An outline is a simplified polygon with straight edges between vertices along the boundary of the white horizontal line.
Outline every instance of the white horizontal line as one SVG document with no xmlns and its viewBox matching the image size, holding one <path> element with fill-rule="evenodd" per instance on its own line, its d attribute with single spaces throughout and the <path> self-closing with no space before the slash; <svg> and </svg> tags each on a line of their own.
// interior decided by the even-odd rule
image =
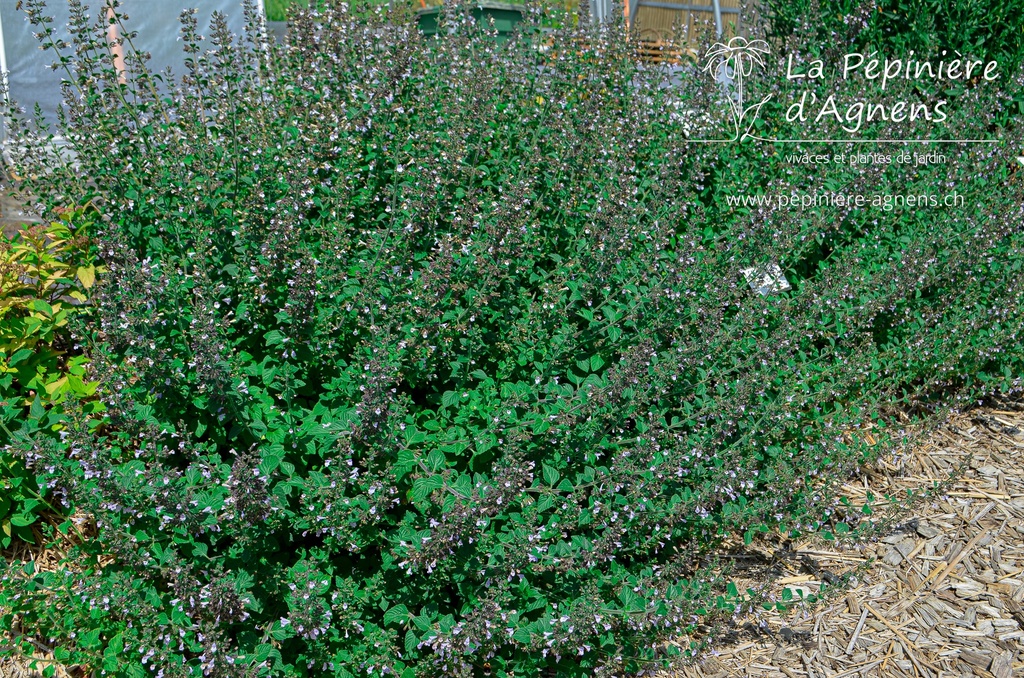
<svg viewBox="0 0 1024 678">
<path fill-rule="evenodd" d="M 949 143 L 954 144 L 959 143 L 963 144 L 978 143 L 998 143 L 998 140 L 979 140 L 975 139 L 967 140 L 930 140 L 908 139 L 880 139 L 876 140 L 866 139 L 797 139 L 793 140 L 785 139 L 769 139 L 752 136 L 749 137 L 753 139 L 774 143 L 919 143 L 923 144 L 930 143 Z"/>
</svg>

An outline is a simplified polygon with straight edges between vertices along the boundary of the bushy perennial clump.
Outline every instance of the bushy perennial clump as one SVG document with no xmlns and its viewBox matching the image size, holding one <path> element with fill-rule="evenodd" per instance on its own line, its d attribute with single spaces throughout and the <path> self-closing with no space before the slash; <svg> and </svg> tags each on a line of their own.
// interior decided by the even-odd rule
<svg viewBox="0 0 1024 678">
<path fill-rule="evenodd" d="M 552 666 L 559 676 L 620 674 L 657 669 L 738 603 L 714 559 L 723 542 L 773 530 L 857 533 L 861 511 L 838 506 L 831 487 L 897 440 L 896 410 L 927 417 L 991 391 L 1020 389 L 1021 347 L 1022 183 L 1009 164 L 1020 127 L 996 128 L 991 115 L 1007 98 L 999 87 L 969 87 L 950 107 L 962 134 L 1005 139 L 997 146 L 949 146 L 949 163 L 820 168 L 783 162 L 784 149 L 760 142 L 701 144 L 694 139 L 731 137 L 724 94 L 697 68 L 669 87 L 662 69 L 637 66 L 620 25 L 556 32 L 551 50 L 537 51 L 528 32 L 500 46 L 455 7 L 444 10 L 451 32 L 426 41 L 402 12 L 356 17 L 341 3 L 294 15 L 287 46 L 268 44 L 249 3 L 249 32 L 236 40 L 217 17 L 204 41 L 189 12 L 182 16 L 188 72 L 157 76 L 129 48 L 127 81 L 120 84 L 105 45 L 105 27 L 75 5 L 71 46 L 58 45 L 69 82 L 60 130 L 78 149 L 76 164 L 34 170 L 43 207 L 91 202 L 100 209 L 99 250 L 108 271 L 98 286 L 98 338 L 90 350 L 101 405 L 71 398 L 53 416 L 55 435 L 21 435 L 16 448 L 61 502 L 95 517 L 99 536 L 71 550 L 60 572 L 34 573 L 10 566 L 0 578 L 0 617 L 55 648 L 57 659 L 120 675 L 526 676 Z M 728 204 L 728 195 L 803 192 L 930 193 L 940 187 L 966 196 L 959 209 L 742 208 Z M 771 74 L 745 82 L 751 102 L 772 93 L 757 130 L 781 138 L 806 132 L 784 120 L 785 81 Z M 779 263 L 793 289 L 769 296 L 752 292 L 741 270 Z M 936 134 L 919 122 L 871 124 L 878 136 Z M 40 2 L 25 0 L 45 44 L 50 39 Z M 699 129 L 678 124 L 678 110 L 701 110 Z M 873 447 L 858 431 L 868 425 L 882 441 Z"/>
</svg>

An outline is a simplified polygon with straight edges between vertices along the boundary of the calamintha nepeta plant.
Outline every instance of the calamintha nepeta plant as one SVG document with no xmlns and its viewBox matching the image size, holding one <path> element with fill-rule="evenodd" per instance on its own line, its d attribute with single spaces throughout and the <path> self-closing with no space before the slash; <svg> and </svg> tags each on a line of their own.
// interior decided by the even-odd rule
<svg viewBox="0 0 1024 678">
<path fill-rule="evenodd" d="M 18 622 L 63 661 L 124 675 L 528 676 L 545 667 L 567 677 L 650 672 L 684 654 L 677 641 L 737 609 L 714 558 L 720 545 L 773 530 L 851 532 L 859 517 L 834 503 L 830 487 L 899 438 L 890 416 L 899 407 L 929 418 L 987 392 L 1020 388 L 1021 190 L 1001 149 L 963 147 L 948 164 L 915 168 L 856 165 L 828 173 L 783 163 L 781 154 L 760 144 L 693 144 L 672 114 L 680 108 L 712 112 L 723 94 L 700 73 L 682 74 L 684 86 L 664 87 L 665 72 L 637 66 L 619 25 L 558 32 L 551 52 L 535 50 L 527 33 L 499 46 L 457 7 L 444 8 L 451 33 L 424 40 L 407 15 L 328 4 L 294 16 L 287 45 L 268 44 L 251 3 L 248 33 L 236 39 L 218 16 L 203 41 L 191 13 L 182 16 L 188 71 L 158 79 L 129 48 L 122 83 L 106 49 L 106 23 L 73 4 L 69 60 L 61 132 L 77 146 L 78 164 L 25 171 L 44 208 L 90 201 L 100 210 L 99 254 L 108 270 L 98 287 L 98 338 L 89 351 L 105 413 L 91 412 L 71 398 L 54 414 L 59 436 L 21 434 L 12 448 L 66 505 L 94 515 L 100 535 L 70 551 L 61 572 L 39 574 L 8 566 L 0 579 L 0 622 Z M 852 191 L 927 191 L 954 182 L 971 207 L 953 211 L 739 208 L 725 198 L 739 192 L 821 191 L 836 180 Z M 956 103 L 967 130 L 986 135 L 1005 92 L 977 87 Z M 794 289 L 768 297 L 749 290 L 742 269 L 779 261 Z M 872 447 L 850 431 L 871 421 L 883 442 Z M 779 94 L 766 78 L 745 85 L 752 96 Z M 25 1 L 47 44 L 42 3 Z M 1020 148 L 1019 126 L 999 131 Z M 875 133 L 917 133 L 884 124 Z"/>
</svg>

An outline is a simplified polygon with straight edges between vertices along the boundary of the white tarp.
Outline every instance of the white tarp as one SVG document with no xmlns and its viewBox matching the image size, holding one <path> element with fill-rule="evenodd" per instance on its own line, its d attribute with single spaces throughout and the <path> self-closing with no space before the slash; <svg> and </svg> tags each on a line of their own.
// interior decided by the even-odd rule
<svg viewBox="0 0 1024 678">
<path fill-rule="evenodd" d="M 128 17 L 126 24 L 129 30 L 139 32 L 133 41 L 137 49 L 151 54 L 150 69 L 156 73 L 170 66 L 177 75 L 185 73 L 183 45 L 180 39 L 181 25 L 179 17 L 184 8 L 196 8 L 200 35 L 207 36 L 213 12 L 218 11 L 227 15 L 230 31 L 239 36 L 245 28 L 241 0 L 123 0 L 120 11 Z M 29 23 L 23 10 L 17 8 L 19 0 L 0 0 L 0 25 L 2 32 L 0 68 L 7 70 L 10 95 L 30 115 L 38 102 L 50 122 L 56 119 L 54 113 L 61 100 L 60 81 L 66 75 L 62 70 L 54 71 L 49 66 L 57 60 L 53 51 L 41 51 L 39 41 L 32 35 L 38 30 Z M 45 13 L 53 17 L 54 38 L 70 39 L 68 29 L 69 9 L 66 0 L 50 0 Z M 102 0 L 95 0 L 88 5 L 94 18 L 103 6 Z"/>
</svg>

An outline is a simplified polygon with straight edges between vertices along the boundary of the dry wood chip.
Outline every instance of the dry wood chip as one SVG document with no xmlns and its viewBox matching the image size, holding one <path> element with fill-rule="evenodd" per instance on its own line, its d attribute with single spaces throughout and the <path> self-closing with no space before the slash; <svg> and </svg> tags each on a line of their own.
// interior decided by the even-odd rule
<svg viewBox="0 0 1024 678">
<path fill-rule="evenodd" d="M 989 672 L 996 678 L 1012 678 L 1013 670 L 1012 666 L 1013 654 L 1008 651 L 998 654 L 993 660 L 991 664 L 988 668 Z"/>
<path fill-rule="evenodd" d="M 987 655 L 969 650 L 963 650 L 960 655 L 960 659 L 974 667 L 987 670 L 991 662 L 991 658 Z"/>
<path fill-rule="evenodd" d="M 941 531 L 936 527 L 925 522 L 920 522 L 917 526 L 916 531 L 922 538 L 931 539 L 940 535 Z"/>
<path fill-rule="evenodd" d="M 952 584 L 951 586 L 956 592 L 957 597 L 969 599 L 976 598 L 985 593 L 987 589 L 979 583 L 972 580 L 965 581 Z"/>
</svg>

